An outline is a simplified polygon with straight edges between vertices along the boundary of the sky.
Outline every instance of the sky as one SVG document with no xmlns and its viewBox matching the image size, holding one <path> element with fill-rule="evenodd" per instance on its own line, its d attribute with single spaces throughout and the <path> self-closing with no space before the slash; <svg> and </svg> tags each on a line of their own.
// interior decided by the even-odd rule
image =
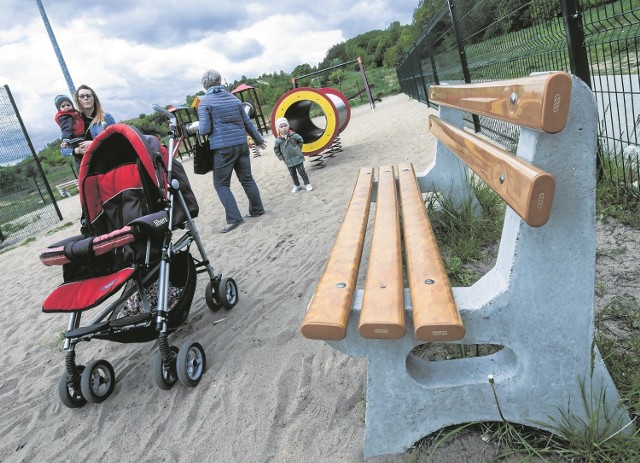
<svg viewBox="0 0 640 463">
<path fill-rule="evenodd" d="M 186 95 L 192 95 L 202 89 L 200 81 L 203 72 L 210 68 L 220 71 L 224 81 L 232 82 L 241 78 L 282 71 L 290 74 L 298 64 L 318 65 L 331 47 L 367 31 L 387 28 L 394 21 L 409 25 L 419 0 L 280 0 L 268 1 L 190 0 L 111 0 L 107 2 L 70 0 L 41 0 L 74 85 L 87 84 L 95 90 L 104 109 L 120 121 L 151 113 L 153 102 L 162 106 L 184 104 Z M 70 93 L 35 0 L 2 0 L 2 25 L 0 31 L 0 86 L 8 85 L 36 152 L 61 135 L 54 121 L 56 95 Z"/>
</svg>

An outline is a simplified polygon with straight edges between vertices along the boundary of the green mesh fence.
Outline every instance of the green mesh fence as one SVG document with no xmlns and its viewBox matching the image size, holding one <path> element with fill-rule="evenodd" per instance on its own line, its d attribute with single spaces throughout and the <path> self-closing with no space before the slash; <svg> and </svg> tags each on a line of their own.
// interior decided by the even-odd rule
<svg viewBox="0 0 640 463">
<path fill-rule="evenodd" d="M 0 248 L 21 242 L 36 233 L 57 223 L 61 217 L 52 193 L 25 129 L 8 86 L 2 86 L 0 90 Z"/>
<path fill-rule="evenodd" d="M 640 149 L 638 140 L 640 128 L 640 79 L 638 69 L 638 49 L 640 37 L 640 2 L 636 0 L 433 0 L 433 15 L 396 70 L 402 91 L 412 97 L 428 104 L 428 89 L 431 84 L 477 82 L 526 76 L 534 72 L 561 71 L 570 72 L 584 80 L 592 89 L 598 105 L 600 122 L 598 163 L 600 175 L 621 186 L 633 197 L 640 198 L 638 187 Z M 469 125 L 513 150 L 519 136 L 517 127 L 481 117 L 476 119 L 479 125 L 474 125 L 472 115 L 465 118 Z"/>
</svg>

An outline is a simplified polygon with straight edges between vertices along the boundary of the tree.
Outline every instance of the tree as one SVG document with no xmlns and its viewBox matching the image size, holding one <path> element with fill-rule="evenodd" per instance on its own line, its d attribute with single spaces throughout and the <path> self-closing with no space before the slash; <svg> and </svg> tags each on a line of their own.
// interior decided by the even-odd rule
<svg viewBox="0 0 640 463">
<path fill-rule="evenodd" d="M 312 68 L 312 66 L 306 63 L 302 64 L 295 67 L 292 72 L 292 76 L 297 77 L 312 73 L 317 69 Z"/>
<path fill-rule="evenodd" d="M 346 48 L 346 42 L 342 42 L 338 44 L 331 47 L 327 53 L 324 59 L 318 66 L 318 70 L 324 69 L 330 67 L 330 63 L 336 60 L 339 64 L 345 62 L 349 60 Z"/>
<path fill-rule="evenodd" d="M 383 67 L 390 68 L 396 67 L 400 61 L 401 53 L 398 46 L 392 46 L 386 50 L 383 59 Z"/>
</svg>

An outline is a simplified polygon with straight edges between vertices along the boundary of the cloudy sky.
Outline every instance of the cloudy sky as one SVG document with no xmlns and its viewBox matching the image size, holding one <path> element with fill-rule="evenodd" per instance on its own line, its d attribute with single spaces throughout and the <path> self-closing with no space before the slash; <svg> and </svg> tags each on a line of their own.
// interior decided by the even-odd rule
<svg viewBox="0 0 640 463">
<path fill-rule="evenodd" d="M 185 96 L 201 90 L 200 78 L 204 70 L 211 68 L 219 70 L 225 80 L 232 81 L 242 76 L 255 77 L 261 74 L 283 71 L 289 73 L 299 64 L 318 65 L 332 46 L 367 31 L 386 28 L 394 21 L 409 25 L 419 0 L 285 0 L 263 1 L 197 0 L 111 0 L 107 2 L 71 0 L 41 0 L 75 87 L 85 83 L 96 91 L 105 109 L 119 121 L 151 113 L 151 104 L 184 104 Z M 53 120 L 55 112 L 54 96 L 69 91 L 35 0 L 2 0 L 2 27 L 0 31 L 0 85 L 9 85 L 36 152 L 59 136 L 59 129 Z"/>
</svg>

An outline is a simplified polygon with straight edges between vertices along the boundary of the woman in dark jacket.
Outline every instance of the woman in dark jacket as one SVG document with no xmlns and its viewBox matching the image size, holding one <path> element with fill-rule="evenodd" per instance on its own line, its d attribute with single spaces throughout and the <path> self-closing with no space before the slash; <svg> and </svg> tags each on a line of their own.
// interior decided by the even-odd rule
<svg viewBox="0 0 640 463">
<path fill-rule="evenodd" d="M 216 192 L 225 210 L 227 225 L 220 230 L 221 233 L 226 233 L 236 228 L 244 222 L 235 198 L 230 188 L 231 176 L 234 169 L 249 201 L 249 213 L 244 217 L 257 217 L 263 215 L 265 211 L 261 199 L 259 190 L 251 171 L 250 152 L 247 140 L 247 132 L 261 149 L 266 149 L 266 143 L 245 112 L 239 99 L 226 90 L 221 84 L 221 74 L 214 70 L 209 70 L 203 74 L 202 83 L 206 93 L 198 105 L 199 135 L 208 135 L 211 150 L 213 154 L 213 179 Z"/>
</svg>

